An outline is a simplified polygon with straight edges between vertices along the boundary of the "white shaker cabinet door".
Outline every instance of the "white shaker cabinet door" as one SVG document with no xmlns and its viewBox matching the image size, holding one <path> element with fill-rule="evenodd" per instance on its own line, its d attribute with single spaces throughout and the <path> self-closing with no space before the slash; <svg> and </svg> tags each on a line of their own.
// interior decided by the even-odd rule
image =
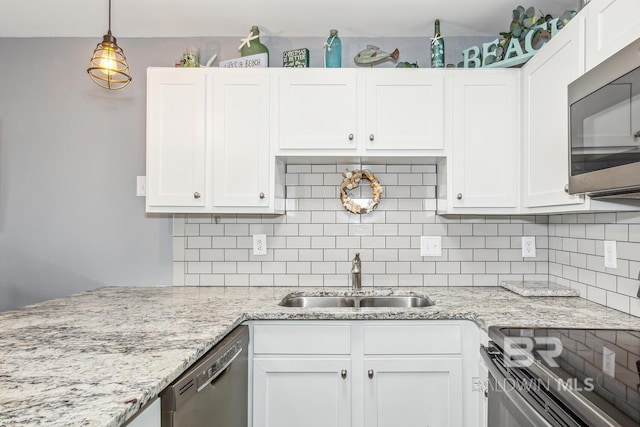
<svg viewBox="0 0 640 427">
<path fill-rule="evenodd" d="M 204 207 L 206 191 L 205 179 L 206 149 L 205 138 L 206 78 L 204 73 L 199 70 L 165 69 L 148 69 L 147 90 L 147 209 L 163 210 L 157 207 Z"/>
<path fill-rule="evenodd" d="M 640 0 L 592 0 L 587 6 L 586 59 L 586 71 L 594 67 L 630 43 L 640 38 Z"/>
<path fill-rule="evenodd" d="M 395 69 L 391 71 L 379 70 L 366 74 L 366 98 L 364 110 L 365 116 L 364 136 L 367 150 L 438 150 L 444 147 L 443 135 L 444 125 L 443 103 L 444 99 L 444 80 L 442 72 L 427 72 L 413 69 L 405 70 Z"/>
<path fill-rule="evenodd" d="M 469 71 L 459 70 L 452 76 L 452 181 L 450 198 L 453 208 L 516 208 L 518 204 L 519 172 L 518 166 L 520 137 L 519 132 L 520 111 L 519 74 L 514 70 L 477 70 Z"/>
<path fill-rule="evenodd" d="M 584 73 L 584 18 L 579 14 L 523 67 L 523 163 L 523 208 L 549 207 L 584 204 L 583 198 L 571 196 L 564 191 L 568 183 L 568 84 Z"/>
<path fill-rule="evenodd" d="M 253 427 L 351 427 L 351 358 L 254 358 L 253 403 Z"/>
<path fill-rule="evenodd" d="M 226 207 L 268 207 L 270 200 L 270 173 L 269 122 L 270 118 L 269 105 L 269 73 L 265 70 L 224 70 L 216 70 L 213 76 L 212 90 L 210 96 L 213 104 L 213 108 L 209 118 L 213 135 L 213 202 L 214 210 Z"/>
<path fill-rule="evenodd" d="M 279 142 L 278 147 L 281 152 L 289 150 L 342 150 L 353 151 L 357 150 L 356 119 L 357 90 L 356 73 L 352 70 L 340 69 L 332 70 L 287 69 L 280 72 L 277 108 L 279 133 Z"/>
<path fill-rule="evenodd" d="M 365 359 L 364 368 L 367 375 L 365 379 L 364 414 L 365 426 L 390 427 L 424 427 L 435 426 L 442 427 L 463 425 L 462 394 L 462 360 L 458 358 L 399 358 Z"/>
</svg>

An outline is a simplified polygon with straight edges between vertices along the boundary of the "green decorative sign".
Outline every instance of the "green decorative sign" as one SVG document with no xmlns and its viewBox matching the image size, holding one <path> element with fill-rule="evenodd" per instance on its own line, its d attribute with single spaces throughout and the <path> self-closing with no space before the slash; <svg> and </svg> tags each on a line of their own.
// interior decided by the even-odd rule
<svg viewBox="0 0 640 427">
<path fill-rule="evenodd" d="M 298 68 L 302 68 L 309 67 L 309 50 L 305 48 L 296 49 L 283 52 L 283 67 Z"/>
</svg>

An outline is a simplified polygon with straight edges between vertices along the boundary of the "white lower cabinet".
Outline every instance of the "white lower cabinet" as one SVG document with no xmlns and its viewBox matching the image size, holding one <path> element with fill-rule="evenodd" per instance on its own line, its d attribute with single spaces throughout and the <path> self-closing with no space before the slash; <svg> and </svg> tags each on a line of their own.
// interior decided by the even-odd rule
<svg viewBox="0 0 640 427">
<path fill-rule="evenodd" d="M 462 426 L 462 411 L 460 410 L 462 397 L 462 360 L 458 358 L 435 358 L 431 357 L 413 358 L 389 357 L 365 359 L 364 368 L 367 374 L 364 390 L 364 425 L 383 427 Z"/>
<path fill-rule="evenodd" d="M 333 426 L 356 427 L 480 426 L 481 392 L 471 391 L 474 378 L 478 379 L 479 331 L 473 322 L 459 321 L 357 321 L 345 322 L 325 321 L 254 322 L 253 327 L 253 409 L 253 427 Z"/>
<path fill-rule="evenodd" d="M 254 408 L 253 412 L 254 426 L 298 427 L 302 425 L 306 427 L 350 427 L 351 411 L 351 358 L 293 358 L 279 357 L 277 358 L 255 358 L 253 363 L 254 371 Z"/>
</svg>

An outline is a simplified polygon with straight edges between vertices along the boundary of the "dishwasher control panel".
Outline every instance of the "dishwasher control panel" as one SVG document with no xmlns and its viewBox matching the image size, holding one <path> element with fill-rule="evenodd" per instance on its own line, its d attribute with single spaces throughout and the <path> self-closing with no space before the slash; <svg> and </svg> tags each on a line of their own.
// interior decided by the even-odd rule
<svg viewBox="0 0 640 427">
<path fill-rule="evenodd" d="M 222 373 L 239 353 L 240 354 L 243 350 L 242 340 L 237 340 L 234 344 L 224 349 L 224 352 L 217 358 L 211 361 L 202 367 L 202 370 L 197 375 L 197 387 L 198 391 L 207 385 L 216 377 Z"/>
</svg>

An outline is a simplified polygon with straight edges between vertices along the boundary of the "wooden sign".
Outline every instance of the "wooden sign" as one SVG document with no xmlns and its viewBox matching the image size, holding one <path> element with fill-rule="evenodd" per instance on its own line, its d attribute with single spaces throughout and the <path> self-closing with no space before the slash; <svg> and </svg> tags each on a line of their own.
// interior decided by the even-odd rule
<svg viewBox="0 0 640 427">
<path fill-rule="evenodd" d="M 220 68 L 268 68 L 268 53 L 261 53 L 259 54 L 251 55 L 239 58 L 222 61 L 218 64 Z"/>
<path fill-rule="evenodd" d="M 463 68 L 482 68 L 505 67 L 511 67 L 520 65 L 528 61 L 543 46 L 533 47 L 533 37 L 540 32 L 536 30 L 546 31 L 550 34 L 548 38 L 554 37 L 559 30 L 558 25 L 559 17 L 532 28 L 527 34 L 524 41 L 524 46 L 521 46 L 519 38 L 512 38 L 507 46 L 505 46 L 505 54 L 503 59 L 496 62 L 492 62 L 497 58 L 496 51 L 500 40 L 497 38 L 491 42 L 482 44 L 482 49 L 476 45 L 463 51 Z"/>
<path fill-rule="evenodd" d="M 296 49 L 283 52 L 283 67 L 302 68 L 309 67 L 309 50 L 305 48 L 300 49 Z"/>
</svg>

